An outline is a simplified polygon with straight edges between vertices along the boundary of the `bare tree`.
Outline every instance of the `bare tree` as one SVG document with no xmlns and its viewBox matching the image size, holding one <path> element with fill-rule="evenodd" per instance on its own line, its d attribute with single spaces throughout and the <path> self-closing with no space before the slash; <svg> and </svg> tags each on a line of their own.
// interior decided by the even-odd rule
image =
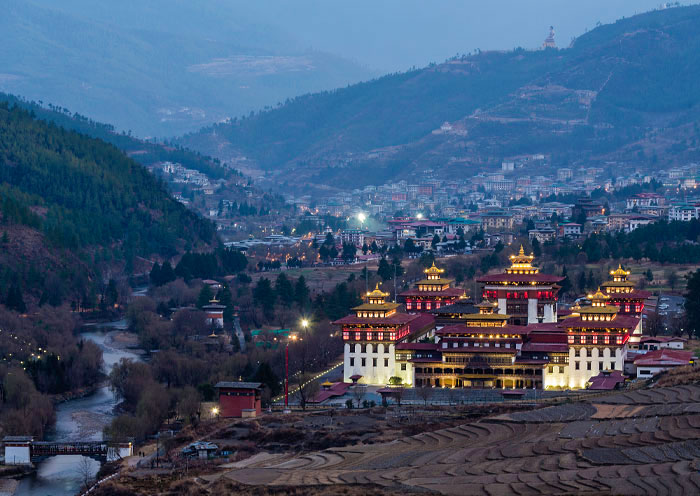
<svg viewBox="0 0 700 496">
<path fill-rule="evenodd" d="M 647 314 L 647 318 L 645 322 L 645 330 L 647 334 L 653 337 L 658 336 L 664 328 L 664 320 L 663 316 L 659 314 L 657 309 L 657 311 L 650 312 Z"/>
<path fill-rule="evenodd" d="M 298 388 L 297 393 L 302 410 L 305 410 L 308 403 L 319 390 L 319 386 L 318 381 L 310 374 L 300 373 L 296 375 Z"/>
<path fill-rule="evenodd" d="M 360 384 L 356 384 L 353 388 L 352 395 L 357 403 L 359 409 L 361 405 L 361 403 L 366 394 L 367 387 L 364 385 Z"/>
<path fill-rule="evenodd" d="M 86 457 L 82 457 L 79 464 L 77 469 L 86 490 L 90 488 L 94 480 L 93 465 L 90 458 Z"/>
<path fill-rule="evenodd" d="M 678 274 L 675 270 L 671 270 L 666 273 L 666 276 L 667 282 L 672 292 L 673 291 L 674 291 L 678 283 Z"/>
<path fill-rule="evenodd" d="M 423 400 L 425 405 L 427 406 L 428 400 L 432 397 L 433 393 L 432 388 L 429 386 L 423 386 L 421 387 L 416 389 L 417 394 L 419 398 Z"/>
</svg>

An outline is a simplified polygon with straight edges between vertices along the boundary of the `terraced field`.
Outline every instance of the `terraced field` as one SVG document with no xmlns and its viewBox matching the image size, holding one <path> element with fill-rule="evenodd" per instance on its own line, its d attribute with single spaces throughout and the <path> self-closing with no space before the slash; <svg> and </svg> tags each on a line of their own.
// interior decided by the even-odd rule
<svg viewBox="0 0 700 496">
<path fill-rule="evenodd" d="M 560 494 L 586 493 L 631 495 L 700 494 L 700 386 L 679 386 L 619 393 L 593 399 L 589 402 L 570 403 L 529 411 L 500 415 L 457 427 L 424 433 L 389 443 L 338 448 L 302 455 L 278 455 L 241 462 L 222 476 L 243 484 L 279 486 L 374 484 L 393 489 L 402 488 L 407 491 L 431 491 L 447 494 L 501 495 Z"/>
</svg>

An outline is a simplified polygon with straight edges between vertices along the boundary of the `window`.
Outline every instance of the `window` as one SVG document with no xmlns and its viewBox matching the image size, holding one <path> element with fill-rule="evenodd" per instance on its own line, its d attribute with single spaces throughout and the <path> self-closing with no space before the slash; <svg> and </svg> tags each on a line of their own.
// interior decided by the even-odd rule
<svg viewBox="0 0 700 496">
<path fill-rule="evenodd" d="M 575 349 L 574 352 L 574 356 L 576 357 L 580 357 L 580 351 L 579 349 Z"/>
<path fill-rule="evenodd" d="M 623 337 L 621 336 L 616 336 L 616 344 L 621 345 L 623 341 Z"/>
<path fill-rule="evenodd" d="M 389 360 L 388 358 L 384 358 L 384 366 L 385 368 L 389 367 Z"/>
<path fill-rule="evenodd" d="M 574 344 L 575 336 L 571 335 L 569 335 L 568 338 L 568 343 L 570 344 Z"/>
<path fill-rule="evenodd" d="M 401 364 L 401 369 L 402 371 L 406 371 L 406 364 L 404 363 Z"/>
<path fill-rule="evenodd" d="M 366 366 L 366 358 L 361 358 L 361 366 L 364 367 Z"/>
<path fill-rule="evenodd" d="M 590 370 L 588 371 L 592 370 L 592 364 L 591 362 L 587 362 L 587 370 Z"/>
<path fill-rule="evenodd" d="M 610 336 L 606 335 L 605 337 L 604 335 L 604 344 L 610 344 Z"/>
<path fill-rule="evenodd" d="M 612 362 L 611 361 L 608 368 L 611 370 L 615 369 L 614 368 L 614 363 Z"/>
<path fill-rule="evenodd" d="M 372 365 L 373 367 L 377 367 L 377 358 L 373 358 L 372 361 Z"/>
<path fill-rule="evenodd" d="M 579 370 L 580 368 L 580 363 L 579 361 L 575 361 L 575 370 Z"/>
<path fill-rule="evenodd" d="M 355 360 L 354 357 L 351 357 L 350 360 L 350 366 L 353 367 L 354 365 Z"/>
<path fill-rule="evenodd" d="M 564 373 L 564 367 L 562 366 L 557 367 L 559 368 L 559 373 L 562 374 Z"/>
<path fill-rule="evenodd" d="M 599 370 L 603 370 L 604 368 L 604 364 L 601 360 L 601 362 L 599 362 Z"/>
<path fill-rule="evenodd" d="M 553 368 L 554 370 L 553 366 L 549 366 L 548 369 L 548 373 L 551 374 L 553 373 Z"/>
</svg>

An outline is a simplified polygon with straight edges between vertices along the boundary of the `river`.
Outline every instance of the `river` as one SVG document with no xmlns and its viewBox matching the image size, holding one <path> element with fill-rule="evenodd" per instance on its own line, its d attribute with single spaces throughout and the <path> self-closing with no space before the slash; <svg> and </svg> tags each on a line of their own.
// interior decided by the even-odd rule
<svg viewBox="0 0 700 496">
<path fill-rule="evenodd" d="M 46 436 L 47 440 L 67 441 L 84 440 L 102 440 L 102 430 L 113 418 L 113 410 L 117 403 L 115 396 L 109 388 L 105 386 L 98 389 L 94 394 L 84 398 L 68 401 L 57 405 L 55 426 Z M 84 457 L 75 455 L 64 455 L 49 458 L 38 464 L 37 471 L 21 480 L 15 496 L 74 496 L 81 490 L 83 483 L 81 474 Z M 107 374 L 121 358 L 142 359 L 139 355 L 130 351 L 116 348 L 105 343 L 109 331 L 125 329 L 127 325 L 125 319 L 104 324 L 93 325 L 89 331 L 81 334 L 84 339 L 92 341 L 99 345 L 103 351 L 104 370 Z M 101 463 L 88 458 L 94 475 L 99 469 Z"/>
</svg>

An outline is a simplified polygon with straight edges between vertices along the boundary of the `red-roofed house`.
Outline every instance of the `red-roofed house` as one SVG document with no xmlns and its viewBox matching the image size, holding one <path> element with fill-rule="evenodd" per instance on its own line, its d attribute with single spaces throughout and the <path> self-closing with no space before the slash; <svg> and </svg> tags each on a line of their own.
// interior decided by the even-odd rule
<svg viewBox="0 0 700 496">
<path fill-rule="evenodd" d="M 658 374 L 671 368 L 693 364 L 697 357 L 693 356 L 693 351 L 675 350 L 665 348 L 653 351 L 650 351 L 645 354 L 639 356 L 635 359 L 634 364 L 637 370 L 637 378 L 650 378 Z"/>
<path fill-rule="evenodd" d="M 599 375 L 589 379 L 588 384 L 588 389 L 593 390 L 611 390 L 620 388 L 625 382 L 626 378 L 621 371 L 615 370 L 611 371 L 601 371 Z"/>
</svg>

